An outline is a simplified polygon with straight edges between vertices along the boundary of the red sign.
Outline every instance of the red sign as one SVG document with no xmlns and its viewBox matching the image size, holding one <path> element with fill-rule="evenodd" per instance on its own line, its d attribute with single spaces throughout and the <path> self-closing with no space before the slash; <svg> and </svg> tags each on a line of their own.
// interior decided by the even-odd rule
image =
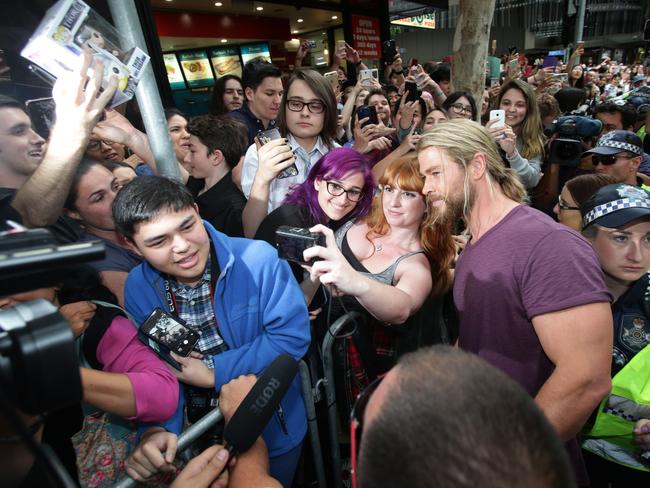
<svg viewBox="0 0 650 488">
<path fill-rule="evenodd" d="M 354 47 L 362 58 L 381 58 L 381 53 L 380 25 L 378 18 L 364 16 L 352 15 L 352 25 L 353 43 Z"/>
</svg>

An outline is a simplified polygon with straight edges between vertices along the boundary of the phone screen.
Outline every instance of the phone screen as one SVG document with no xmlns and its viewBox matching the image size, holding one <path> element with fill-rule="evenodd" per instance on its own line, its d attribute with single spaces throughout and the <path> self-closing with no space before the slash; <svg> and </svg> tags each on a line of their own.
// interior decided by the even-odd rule
<svg viewBox="0 0 650 488">
<path fill-rule="evenodd" d="M 143 324 L 140 329 L 141 332 L 156 343 L 162 345 L 180 356 L 187 357 L 196 345 L 199 339 L 199 334 L 160 309 L 156 309 Z M 157 352 L 161 352 L 160 348 L 153 347 Z"/>
</svg>

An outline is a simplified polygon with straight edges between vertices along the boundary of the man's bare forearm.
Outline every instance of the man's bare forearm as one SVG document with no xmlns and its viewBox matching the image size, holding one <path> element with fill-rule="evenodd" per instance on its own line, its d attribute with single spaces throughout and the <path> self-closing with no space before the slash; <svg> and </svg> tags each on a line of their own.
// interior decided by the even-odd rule
<svg viewBox="0 0 650 488">
<path fill-rule="evenodd" d="M 49 145 L 43 160 L 35 172 L 17 192 L 11 205 L 22 215 L 25 224 L 29 227 L 43 226 L 53 224 L 61 214 L 65 200 L 70 190 L 71 183 L 89 140 L 90 134 L 81 134 L 76 138 L 66 128 L 54 126 Z"/>
<path fill-rule="evenodd" d="M 560 436 L 563 441 L 571 440 L 582 428 L 596 407 L 611 388 L 611 382 L 609 377 L 598 377 L 584 378 L 581 382 L 579 378 L 574 378 L 575 373 L 571 371 L 565 371 L 560 368 L 557 368 L 544 384 L 535 397 L 535 401 L 543 411 Z"/>
</svg>

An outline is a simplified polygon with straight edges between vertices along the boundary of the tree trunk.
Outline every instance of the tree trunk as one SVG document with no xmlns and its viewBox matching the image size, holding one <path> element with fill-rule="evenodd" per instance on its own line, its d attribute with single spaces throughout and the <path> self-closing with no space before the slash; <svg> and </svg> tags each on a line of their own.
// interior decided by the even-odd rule
<svg viewBox="0 0 650 488">
<path fill-rule="evenodd" d="M 480 117 L 480 109 L 485 87 L 485 66 L 488 52 L 490 31 L 496 0 L 459 0 L 459 14 L 454 37 L 454 48 L 452 68 L 452 78 L 454 90 L 463 90 L 472 94 L 477 105 L 478 120 Z"/>
</svg>

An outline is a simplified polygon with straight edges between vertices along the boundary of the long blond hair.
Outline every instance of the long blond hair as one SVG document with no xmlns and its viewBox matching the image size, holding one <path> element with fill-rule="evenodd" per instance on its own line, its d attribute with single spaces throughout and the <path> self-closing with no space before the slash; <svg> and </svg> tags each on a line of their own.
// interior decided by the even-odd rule
<svg viewBox="0 0 650 488">
<path fill-rule="evenodd" d="M 476 122 L 465 119 L 453 119 L 437 125 L 422 135 L 417 147 L 418 154 L 423 150 L 429 147 L 435 147 L 441 149 L 456 163 L 463 167 L 466 175 L 464 188 L 466 206 L 469 201 L 469 181 L 467 177 L 467 167 L 477 153 L 482 153 L 486 160 L 486 176 L 489 188 L 493 190 L 495 184 L 499 185 L 502 192 L 511 200 L 522 203 L 527 202 L 527 195 L 524 187 L 515 171 L 505 166 L 497 149 L 497 145 L 486 129 Z M 470 209 L 466 207 L 464 213 L 466 218 Z"/>
<path fill-rule="evenodd" d="M 436 222 L 431 225 L 428 216 L 432 213 L 427 209 L 418 229 L 419 242 L 430 264 L 432 277 L 432 296 L 442 295 L 450 288 L 452 281 L 451 266 L 455 253 L 455 247 L 452 236 L 451 224 L 447 222 Z M 416 158 L 407 156 L 395 160 L 388 166 L 379 180 L 380 187 L 387 185 L 398 187 L 403 191 L 410 191 L 422 194 L 424 183 L 419 171 L 419 166 Z M 389 231 L 390 227 L 384 215 L 382 201 L 382 192 L 374 197 L 372 208 L 365 222 L 369 229 L 366 239 L 372 234 L 377 235 L 386 235 Z M 428 206 L 430 205 L 428 199 L 424 199 Z"/>
</svg>

